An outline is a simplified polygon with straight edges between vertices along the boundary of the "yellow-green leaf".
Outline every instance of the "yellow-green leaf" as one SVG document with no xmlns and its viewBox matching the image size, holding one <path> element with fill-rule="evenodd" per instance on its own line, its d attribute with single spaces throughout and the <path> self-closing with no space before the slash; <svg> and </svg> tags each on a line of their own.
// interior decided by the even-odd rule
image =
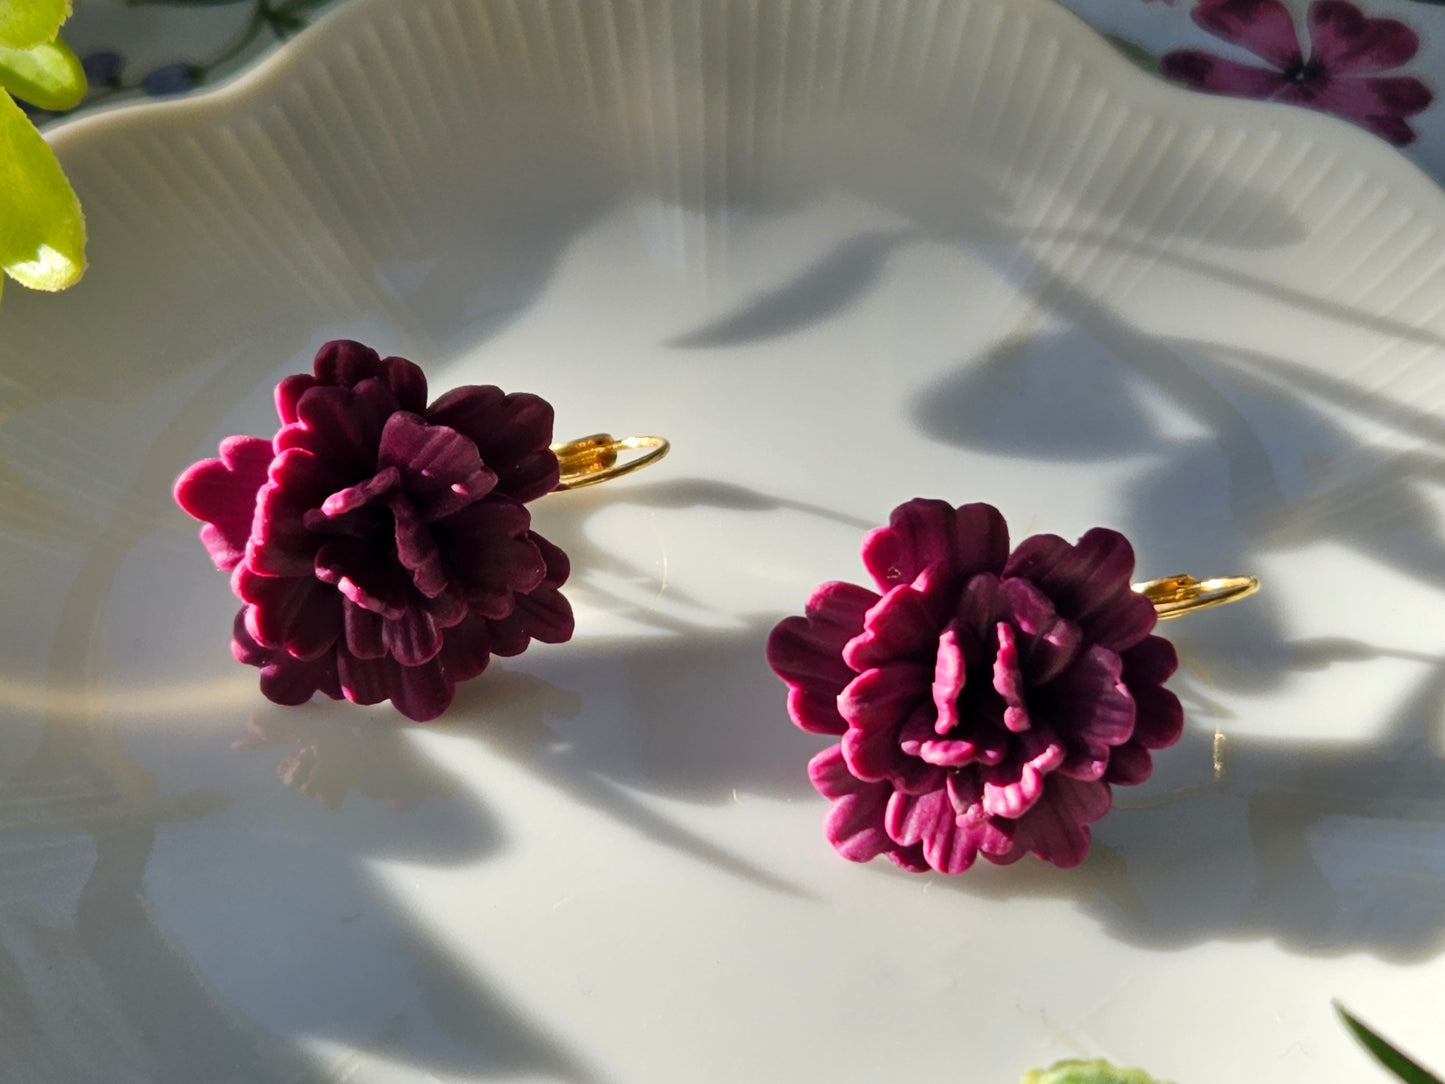
<svg viewBox="0 0 1445 1084">
<path fill-rule="evenodd" d="M 84 271 L 85 227 L 80 205 L 53 152 L 10 96 L 0 91 L 0 268 L 24 285 L 41 290 L 60 290 L 74 283 Z"/>
<path fill-rule="evenodd" d="M 27 48 L 53 40 L 61 26 L 71 13 L 71 0 L 0 0 L 0 43 L 14 48 Z"/>
<path fill-rule="evenodd" d="M 43 109 L 54 111 L 68 110 L 79 104 L 86 92 L 87 81 L 79 60 L 64 43 L 57 39 L 26 49 L 15 49 L 0 45 L 0 85 L 14 96 Z"/>
<path fill-rule="evenodd" d="M 1044 1070 L 1032 1070 L 1023 1077 L 1021 1084 L 1168 1084 L 1162 1081 L 1155 1081 L 1140 1069 L 1120 1069 L 1103 1060 L 1069 1060 L 1058 1062 Z"/>
</svg>

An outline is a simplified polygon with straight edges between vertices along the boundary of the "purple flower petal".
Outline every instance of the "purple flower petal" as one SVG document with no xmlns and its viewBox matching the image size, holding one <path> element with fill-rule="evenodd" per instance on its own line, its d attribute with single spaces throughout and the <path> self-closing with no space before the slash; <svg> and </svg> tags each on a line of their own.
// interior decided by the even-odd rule
<svg viewBox="0 0 1445 1084">
<path fill-rule="evenodd" d="M 397 398 L 382 380 L 374 378 L 362 381 L 353 388 L 317 385 L 304 392 L 296 403 L 297 423 L 283 426 L 272 442 L 278 454 L 290 448 L 303 449 L 333 465 L 349 482 L 359 481 L 376 473 L 381 433 L 387 420 L 398 408 Z"/>
<path fill-rule="evenodd" d="M 374 659 L 383 657 L 387 652 L 383 636 L 384 618 L 378 613 L 357 604 L 346 598 L 343 602 L 343 627 L 346 646 L 350 653 L 360 659 Z"/>
<path fill-rule="evenodd" d="M 454 698 L 455 682 L 435 659 L 418 666 L 403 666 L 390 657 L 372 660 L 360 660 L 343 650 L 338 653 L 338 666 L 341 688 L 347 699 L 360 704 L 375 704 L 389 699 L 403 715 L 417 722 L 429 721 L 442 714 Z"/>
<path fill-rule="evenodd" d="M 914 661 L 927 665 L 936 650 L 939 626 L 949 618 L 956 592 L 946 565 L 939 563 L 924 570 L 910 584 L 901 584 L 888 591 L 865 615 L 863 631 L 844 646 L 843 661 L 857 672 L 893 661 Z"/>
<path fill-rule="evenodd" d="M 986 540 L 1007 539 L 996 512 L 981 504 L 954 511 L 940 502 L 916 501 L 900 507 L 889 526 L 865 537 L 865 556 L 885 595 L 834 582 L 819 589 L 804 616 L 780 622 L 769 641 L 769 661 L 789 686 L 790 713 L 804 728 L 838 736 L 838 743 L 815 758 L 810 771 L 820 792 L 834 801 L 825 831 L 843 854 L 861 862 L 882 853 L 905 868 L 961 873 L 981 854 L 994 864 L 1012 863 L 1031 851 L 1058 865 L 1076 865 L 1087 852 L 1090 824 L 1110 808 L 1110 784 L 1137 782 L 1149 775 L 1150 749 L 1176 740 L 1183 721 L 1177 699 L 1160 685 L 1178 665 L 1171 645 L 1150 633 L 1156 619 L 1150 602 L 1129 588 L 1134 554 L 1122 535 L 1096 528 L 1073 546 L 1054 536 L 1029 537 L 1010 556 Z"/>
<path fill-rule="evenodd" d="M 247 609 L 243 608 L 237 615 L 233 627 L 232 653 L 238 661 L 261 669 L 260 687 L 263 695 L 273 702 L 284 705 L 303 704 L 319 691 L 333 699 L 339 699 L 341 695 L 336 666 L 336 653 L 329 650 L 311 661 L 298 659 L 283 650 L 263 648 L 251 635 L 246 626 Z"/>
<path fill-rule="evenodd" d="M 251 570 L 265 575 L 284 576 L 305 575 L 313 566 L 316 553 L 324 539 L 307 525 L 307 513 L 320 507 L 329 495 L 345 485 L 345 479 L 328 463 L 303 449 L 289 449 L 279 453 L 270 464 L 269 480 L 256 495 L 255 517 L 245 559 Z"/>
<path fill-rule="evenodd" d="M 474 443 L 453 429 L 438 425 L 429 425 L 418 415 L 398 412 L 388 419 L 382 432 L 378 461 L 380 467 L 397 469 L 401 474 L 405 491 L 423 520 L 431 522 L 464 508 L 493 490 L 497 483 L 497 475 L 485 466 Z"/>
<path fill-rule="evenodd" d="M 248 631 L 262 647 L 283 649 L 300 659 L 314 659 L 333 646 L 339 636 L 342 617 L 340 599 L 336 591 L 310 577 L 273 577 L 257 575 L 241 564 L 233 574 L 232 583 L 235 594 L 250 605 L 247 620 Z"/>
<path fill-rule="evenodd" d="M 458 683 L 470 680 L 480 675 L 487 668 L 492 650 L 492 640 L 488 620 L 474 614 L 470 614 L 454 626 L 446 630 L 442 651 L 437 658 L 437 662 L 451 681 Z"/>
<path fill-rule="evenodd" d="M 1325 65 L 1333 76 L 1371 74 L 1404 65 L 1414 57 L 1419 47 L 1419 39 L 1416 33 L 1401 21 L 1385 18 L 1366 18 L 1358 7 L 1343 0 L 1316 0 L 1309 8 L 1307 18 L 1314 60 Z"/>
<path fill-rule="evenodd" d="M 546 575 L 546 564 L 538 546 L 530 539 L 530 515 L 523 505 L 494 494 L 432 524 L 433 533 L 451 578 L 451 588 L 487 617 L 503 618 L 515 607 L 515 596 L 537 588 Z"/>
<path fill-rule="evenodd" d="M 1398 146 L 1407 145 L 1415 139 L 1415 133 L 1403 118 L 1420 112 L 1430 105 L 1433 95 L 1423 83 L 1412 77 L 1376 77 L 1372 78 L 1342 78 L 1306 92 L 1301 88 L 1291 88 L 1280 96 L 1281 100 L 1295 99 L 1300 104 L 1334 114 L 1356 123 Z"/>
<path fill-rule="evenodd" d="M 520 501 L 554 488 L 558 468 L 550 447 L 552 408 L 533 395 L 504 395 L 495 388 L 461 389 L 439 401 L 439 416 L 468 422 L 475 434 L 428 422 L 426 377 L 406 358 L 384 357 L 360 343 L 339 340 L 321 347 L 311 373 L 287 377 L 274 390 L 281 428 L 271 441 L 234 437 L 222 446 L 222 459 L 195 465 L 176 483 L 177 501 L 208 521 L 202 535 L 217 564 L 233 571 L 232 587 L 246 603 L 232 642 L 238 659 L 262 669 L 262 691 L 279 702 L 299 703 L 317 691 L 366 703 L 389 699 L 407 716 L 432 719 L 450 704 L 456 683 L 482 673 L 493 651 L 516 654 L 534 639 L 558 643 L 571 637 L 575 621 L 561 590 L 570 571 L 565 553 L 530 530 L 530 517 Z M 483 463 L 483 455 L 496 453 L 498 465 Z M 498 472 L 511 482 L 499 492 Z"/>
<path fill-rule="evenodd" d="M 1062 744 L 1047 735 L 1035 731 L 1020 736 L 1013 758 L 987 769 L 983 775 L 982 808 L 989 816 L 1016 819 L 1020 818 L 1040 800 L 1045 792 L 1045 777 L 1063 763 L 1066 754 Z"/>
<path fill-rule="evenodd" d="M 186 470 L 174 485 L 174 499 L 190 515 L 204 521 L 200 537 L 216 567 L 229 573 L 242 559 L 252 527 L 257 494 L 267 479 L 267 470 L 273 458 L 270 442 L 257 437 L 233 436 L 221 441 L 219 459 L 202 460 Z"/>
<path fill-rule="evenodd" d="M 896 792 L 888 800 L 885 815 L 885 829 L 893 840 L 902 845 L 921 843 L 924 857 L 930 867 L 943 873 L 956 874 L 969 869 L 977 858 L 978 848 L 972 832 L 959 826 L 954 808 L 944 790 L 940 789 L 916 796 Z"/>
<path fill-rule="evenodd" d="M 554 490 L 560 475 L 556 457 L 550 450 L 554 421 L 553 407 L 542 398 L 526 393 L 505 394 L 493 386 L 470 386 L 453 390 L 437 399 L 425 414 L 430 423 L 450 427 L 473 441 L 485 463 L 498 475 L 498 492 L 524 503 Z"/>
<path fill-rule="evenodd" d="M 933 730 L 940 735 L 945 735 L 959 727 L 962 721 L 959 712 L 960 699 L 967 684 L 967 671 L 966 658 L 961 646 L 957 622 L 951 622 L 937 637 L 934 670 L 930 691 L 936 714 Z"/>
<path fill-rule="evenodd" d="M 1086 856 L 1090 840 L 1089 825 L 1101 818 L 1112 806 L 1109 786 L 1101 782 L 1079 781 L 1057 775 L 1051 782 L 1044 797 L 1019 821 L 1012 841 L 1021 850 L 1029 850 L 1041 858 L 1063 868 L 1078 866 Z"/>
<path fill-rule="evenodd" d="M 1293 18 L 1286 6 L 1278 0 L 1200 0 L 1192 14 L 1193 20 L 1205 30 L 1227 41 L 1240 46 L 1281 69 L 1287 69 L 1303 61 Z"/>
<path fill-rule="evenodd" d="M 898 662 L 865 671 L 853 679 L 837 698 L 839 712 L 851 728 L 868 731 L 899 726 L 904 718 L 912 713 L 922 700 L 927 698 L 932 676 L 929 668 L 916 663 Z"/>
<path fill-rule="evenodd" d="M 778 624 L 767 639 L 766 656 L 771 667 L 788 686 L 788 714 L 796 725 L 807 732 L 841 735 L 848 727 L 837 710 L 837 697 L 856 674 L 840 657 L 845 644 L 862 630 L 866 611 L 880 600 L 872 591 L 849 584 L 834 582 L 821 585 L 806 602 L 805 616 L 788 618 Z"/>
<path fill-rule="evenodd" d="M 397 558 L 402 567 L 409 572 L 416 590 L 428 598 L 436 597 L 446 589 L 449 582 L 437 542 L 410 501 L 405 496 L 396 495 L 388 502 L 394 519 L 394 535 Z"/>
<path fill-rule="evenodd" d="M 1057 536 L 1039 535 L 1024 540 L 1009 558 L 1003 576 L 1027 580 L 1052 600 L 1058 614 L 1079 625 L 1087 638 L 1115 650 L 1123 650 L 1142 639 L 1152 630 L 1158 618 L 1149 600 L 1129 588 L 1135 562 L 1132 546 L 1119 532 L 1096 527 L 1086 533 L 1072 546 Z"/>
<path fill-rule="evenodd" d="M 865 783 L 852 776 L 848 771 L 838 747 L 832 746 L 816 755 L 808 764 L 808 774 L 818 792 L 833 803 L 824 822 L 825 836 L 839 854 L 851 861 L 865 862 L 894 850 L 896 846 L 883 827 L 884 810 L 893 789 L 884 783 Z"/>
<path fill-rule="evenodd" d="M 931 565 L 941 563 L 957 577 L 969 578 L 980 572 L 1000 573 L 1008 554 L 1008 529 L 999 511 L 981 502 L 956 509 L 942 500 L 914 499 L 893 510 L 888 527 L 879 528 L 866 535 L 862 547 L 863 562 L 882 592 L 911 581 Z"/>
<path fill-rule="evenodd" d="M 405 359 L 390 357 L 383 360 L 375 350 L 353 340 L 334 340 L 323 345 L 316 354 L 313 363 L 316 383 L 352 389 L 365 380 L 381 379 L 398 399 L 399 409 L 420 413 L 425 407 L 427 394 L 425 377 L 419 368 Z"/>
<path fill-rule="evenodd" d="M 1255 66 L 1216 56 L 1200 50 L 1187 49 L 1172 51 L 1163 55 L 1160 61 L 1160 71 L 1163 76 L 1204 92 L 1258 99 L 1271 99 L 1287 85 L 1280 72 Z"/>
</svg>

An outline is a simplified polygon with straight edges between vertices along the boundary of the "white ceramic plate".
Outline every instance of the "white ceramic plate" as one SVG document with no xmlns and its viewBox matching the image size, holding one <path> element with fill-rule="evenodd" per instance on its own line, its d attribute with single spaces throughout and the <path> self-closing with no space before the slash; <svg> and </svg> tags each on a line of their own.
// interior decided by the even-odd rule
<svg viewBox="0 0 1445 1084">
<path fill-rule="evenodd" d="M 54 137 L 90 215 L 92 270 L 76 290 L 51 298 L 8 289 L 0 315 L 4 846 L 0 872 L 0 1077 L 30 1081 L 1006 1081 L 1055 1057 L 1103 1055 L 1181 1082 L 1354 1083 L 1375 1073 L 1330 1015 L 1335 995 L 1426 1061 L 1445 1067 L 1439 1011 L 1445 929 L 1444 625 L 1445 199 L 1387 147 L 1324 116 L 1178 93 L 1132 70 L 1070 16 L 1034 0 L 595 0 L 357 0 L 243 81 L 209 97 L 78 121 Z M 762 651 L 767 630 L 824 579 L 860 579 L 859 536 L 915 494 L 996 502 L 1022 534 L 1116 526 L 1135 541 L 1143 575 L 1257 573 L 1267 585 L 1257 599 L 1175 624 L 1188 731 L 1148 785 L 1119 795 L 1083 868 L 980 867 L 957 879 L 844 863 L 827 846 L 803 765 L 822 742 L 792 729 Z M 227 651 L 234 602 L 168 494 L 176 473 L 232 432 L 272 432 L 271 384 L 341 335 L 420 362 L 436 388 L 487 381 L 552 399 L 560 434 L 663 432 L 676 451 L 646 475 L 538 503 L 538 528 L 572 553 L 577 639 L 498 664 L 433 728 L 400 728 L 390 707 L 272 707 Z M 278 763 L 284 770 L 346 797 L 334 812 L 277 780 Z M 253 728 L 310 741 L 230 751 Z"/>
</svg>

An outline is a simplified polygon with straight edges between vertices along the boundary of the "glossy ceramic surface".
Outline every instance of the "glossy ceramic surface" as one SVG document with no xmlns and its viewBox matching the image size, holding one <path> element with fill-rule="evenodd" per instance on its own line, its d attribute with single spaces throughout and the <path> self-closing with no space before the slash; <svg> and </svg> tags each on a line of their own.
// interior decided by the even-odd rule
<svg viewBox="0 0 1445 1084">
<path fill-rule="evenodd" d="M 54 138 L 90 216 L 92 269 L 78 289 L 50 298 L 8 289 L 0 316 L 0 569 L 4 808 L 0 910 L 0 1077 L 41 1081 L 1005 1081 L 1060 1056 L 1106 1056 L 1182 1082 L 1356 1083 L 1373 1072 L 1328 1011 L 1335 995 L 1425 1061 L 1445 1066 L 1439 1011 L 1445 929 L 1444 627 L 1445 201 L 1430 183 L 1372 138 L 1327 117 L 1176 92 L 1133 70 L 1064 11 L 1030 0 L 752 2 L 360 0 L 218 95 L 73 122 Z M 762 649 L 768 629 L 824 579 L 859 579 L 858 537 L 913 495 L 995 502 L 1021 535 L 1115 526 L 1135 541 L 1142 575 L 1256 573 L 1266 584 L 1256 599 L 1173 624 L 1188 731 L 1147 786 L 1120 793 L 1083 868 L 977 868 L 956 880 L 842 862 L 826 844 L 804 764 L 822 742 L 792 729 Z M 391 708 L 270 706 L 227 651 L 234 601 L 169 496 L 174 476 L 230 432 L 272 432 L 271 385 L 340 335 L 422 363 L 436 389 L 471 381 L 542 393 L 557 406 L 558 434 L 662 432 L 675 451 L 644 474 L 535 505 L 538 528 L 571 552 L 578 637 L 493 666 L 434 727 L 403 727 Z"/>
</svg>

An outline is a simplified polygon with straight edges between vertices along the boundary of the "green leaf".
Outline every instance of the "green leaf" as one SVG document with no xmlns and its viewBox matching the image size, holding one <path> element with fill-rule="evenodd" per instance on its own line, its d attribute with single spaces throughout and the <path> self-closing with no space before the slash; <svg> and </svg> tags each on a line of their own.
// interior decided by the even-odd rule
<svg viewBox="0 0 1445 1084">
<path fill-rule="evenodd" d="M 0 0 L 0 45 L 24 49 L 53 40 L 62 24 L 71 14 L 71 0 Z"/>
<path fill-rule="evenodd" d="M 1030 1071 L 1022 1079 L 1021 1084 L 1169 1084 L 1163 1081 L 1156 1081 L 1140 1069 L 1120 1069 L 1103 1060 L 1067 1060 L 1058 1062 L 1047 1069 Z"/>
<path fill-rule="evenodd" d="M 64 43 L 57 39 L 25 50 L 0 46 L 0 88 L 40 108 L 57 112 L 74 108 L 83 98 L 87 89 L 86 77 L 78 58 Z"/>
<path fill-rule="evenodd" d="M 1352 1015 L 1336 1001 L 1333 1006 L 1345 1024 L 1365 1048 L 1387 1069 L 1406 1084 L 1442 1084 L 1440 1079 L 1398 1050 Z"/>
<path fill-rule="evenodd" d="M 85 227 L 80 205 L 53 152 L 8 93 L 0 92 L 0 267 L 23 285 L 42 290 L 60 290 L 74 283 L 84 271 Z"/>
</svg>

